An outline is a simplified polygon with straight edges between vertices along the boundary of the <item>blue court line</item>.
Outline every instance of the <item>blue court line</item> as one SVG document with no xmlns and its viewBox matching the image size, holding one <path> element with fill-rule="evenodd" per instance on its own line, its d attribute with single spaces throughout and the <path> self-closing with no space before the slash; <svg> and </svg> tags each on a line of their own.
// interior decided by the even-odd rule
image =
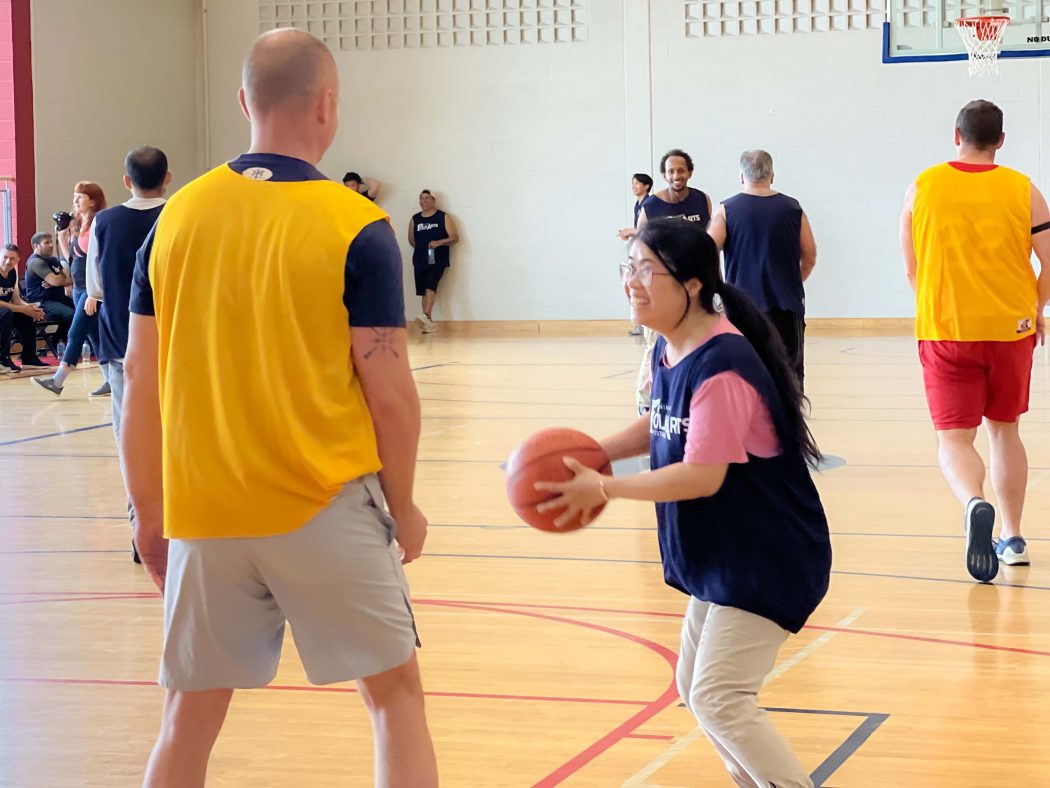
<svg viewBox="0 0 1050 788">
<path fill-rule="evenodd" d="M 81 432 L 90 431 L 112 426 L 112 422 L 108 422 L 102 424 L 57 432 L 5 441 L 0 442 L 0 447 L 32 442 L 54 437 L 61 437 Z"/>
<path fill-rule="evenodd" d="M 824 785 L 825 781 L 847 761 L 875 732 L 891 716 L 883 713 L 852 712 L 810 709 L 780 708 L 764 707 L 767 712 L 798 714 L 863 717 L 864 719 L 843 743 L 824 760 L 810 776 L 816 788 Z"/>
</svg>

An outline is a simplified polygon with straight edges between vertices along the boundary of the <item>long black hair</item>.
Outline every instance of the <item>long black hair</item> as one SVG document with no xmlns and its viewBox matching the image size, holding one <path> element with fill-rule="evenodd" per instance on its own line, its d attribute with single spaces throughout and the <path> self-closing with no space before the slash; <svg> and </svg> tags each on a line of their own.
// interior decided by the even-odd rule
<svg viewBox="0 0 1050 788">
<path fill-rule="evenodd" d="M 701 284 L 698 300 L 703 310 L 711 314 L 718 313 L 714 298 L 719 297 L 725 315 L 750 343 L 772 378 L 784 408 L 788 434 L 779 436 L 786 449 L 795 447 L 814 468 L 823 458 L 805 419 L 808 401 L 790 364 L 782 341 L 770 322 L 746 294 L 722 280 L 719 265 L 719 253 L 714 241 L 698 224 L 678 219 L 660 219 L 648 223 L 637 234 L 634 240 L 647 246 L 685 290 L 685 282 L 696 278 Z M 686 319 L 690 306 L 688 302 L 679 324 Z"/>
</svg>

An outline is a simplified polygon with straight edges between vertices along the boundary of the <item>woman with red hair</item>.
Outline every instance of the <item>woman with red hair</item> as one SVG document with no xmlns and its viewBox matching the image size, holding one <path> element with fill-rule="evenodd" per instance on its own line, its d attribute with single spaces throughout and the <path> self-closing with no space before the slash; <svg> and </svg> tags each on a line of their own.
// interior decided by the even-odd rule
<svg viewBox="0 0 1050 788">
<path fill-rule="evenodd" d="M 57 396 L 61 395 L 66 378 L 81 360 L 83 345 L 86 339 L 97 358 L 99 337 L 97 300 L 88 297 L 86 290 L 87 254 L 94 215 L 108 206 L 102 188 L 96 183 L 88 181 L 77 182 L 74 189 L 72 220 L 68 228 L 58 231 L 57 236 L 62 255 L 69 261 L 73 285 L 75 312 L 69 331 L 67 343 L 59 368 L 54 376 L 33 378 L 34 382 Z M 110 394 L 109 381 L 104 381 L 101 387 L 91 392 L 89 396 L 106 396 Z"/>
</svg>

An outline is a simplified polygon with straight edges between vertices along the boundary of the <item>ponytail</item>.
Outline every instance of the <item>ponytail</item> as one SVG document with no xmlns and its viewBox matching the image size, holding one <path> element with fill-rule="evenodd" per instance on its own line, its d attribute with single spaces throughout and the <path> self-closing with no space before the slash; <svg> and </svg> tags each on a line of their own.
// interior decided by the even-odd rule
<svg viewBox="0 0 1050 788">
<path fill-rule="evenodd" d="M 782 341 L 770 322 L 746 294 L 723 281 L 719 268 L 719 251 L 713 240 L 702 227 L 691 222 L 671 219 L 659 219 L 648 223 L 635 237 L 634 243 L 643 243 L 656 255 L 685 291 L 685 282 L 696 278 L 701 284 L 698 298 L 700 307 L 709 314 L 717 313 L 716 298 L 720 298 L 725 315 L 750 343 L 773 380 L 785 414 L 782 433 L 778 425 L 778 436 L 786 451 L 798 451 L 813 468 L 823 459 L 805 419 L 808 404 L 795 373 L 791 367 Z M 688 301 L 679 324 L 685 320 L 691 307 Z"/>
<path fill-rule="evenodd" d="M 744 292 L 720 280 L 715 289 L 715 293 L 721 300 L 724 313 L 729 320 L 751 344 L 772 378 L 783 405 L 787 421 L 788 438 L 813 468 L 824 459 L 805 420 L 804 411 L 808 410 L 809 402 L 804 395 L 796 374 L 789 363 L 785 347 L 779 335 L 766 317 Z"/>
</svg>

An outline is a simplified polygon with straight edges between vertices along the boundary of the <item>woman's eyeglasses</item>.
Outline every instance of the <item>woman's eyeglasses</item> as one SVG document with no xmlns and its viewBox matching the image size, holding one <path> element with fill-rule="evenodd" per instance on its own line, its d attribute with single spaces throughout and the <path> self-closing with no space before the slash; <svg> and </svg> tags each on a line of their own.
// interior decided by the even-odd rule
<svg viewBox="0 0 1050 788">
<path fill-rule="evenodd" d="M 668 276 L 672 276 L 672 274 L 665 272 L 655 272 L 650 265 L 645 264 L 639 267 L 634 266 L 631 262 L 620 264 L 619 269 L 622 283 L 627 284 L 635 277 L 643 288 L 649 288 L 655 275 Z"/>
</svg>

